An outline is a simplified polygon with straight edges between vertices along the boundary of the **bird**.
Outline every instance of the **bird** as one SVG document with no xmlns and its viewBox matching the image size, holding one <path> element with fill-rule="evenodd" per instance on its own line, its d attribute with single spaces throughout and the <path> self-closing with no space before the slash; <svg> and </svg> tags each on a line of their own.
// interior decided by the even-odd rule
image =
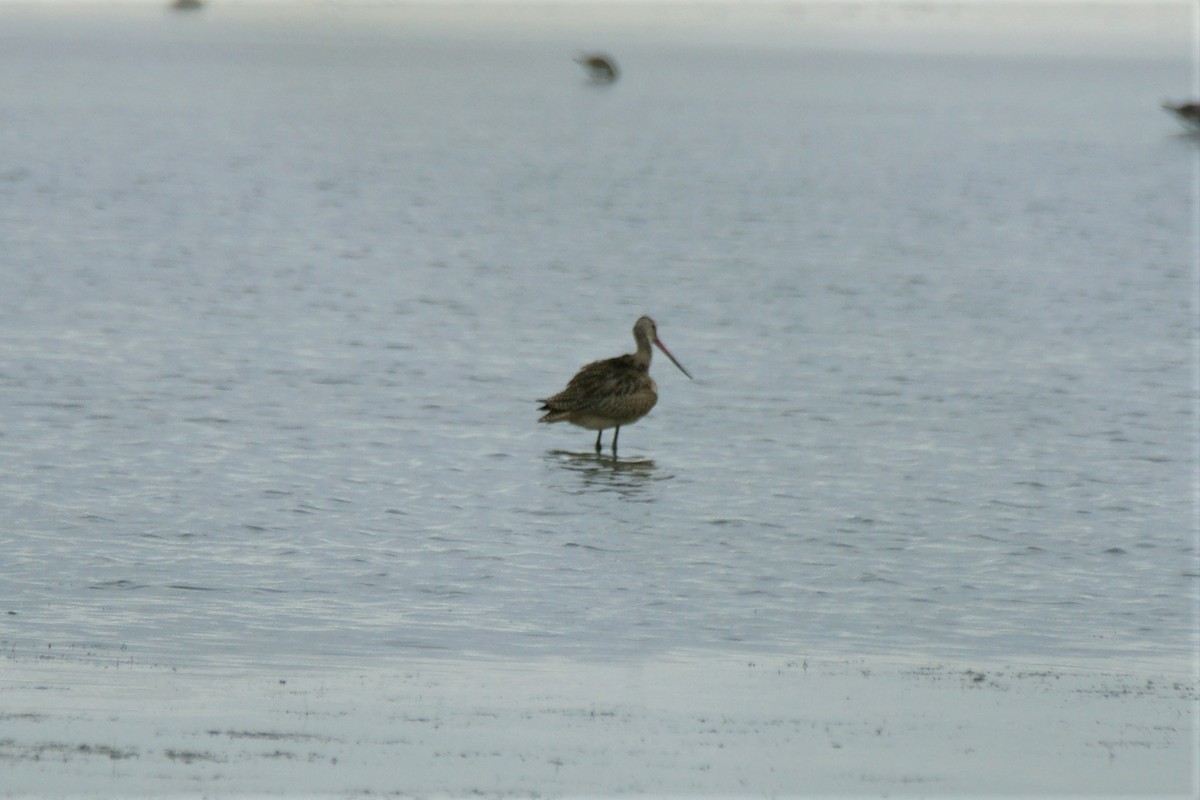
<svg viewBox="0 0 1200 800">
<path fill-rule="evenodd" d="M 575 59 L 589 74 L 593 83 L 612 83 L 617 79 L 619 72 L 614 61 L 609 56 L 598 53 L 580 54 Z"/>
<path fill-rule="evenodd" d="M 636 352 L 590 363 L 581 368 L 562 391 L 539 401 L 544 414 L 538 421 L 544 423 L 567 422 L 597 432 L 595 449 L 598 454 L 602 452 L 602 432 L 613 427 L 612 454 L 615 459 L 620 426 L 632 424 L 646 415 L 657 403 L 657 385 L 648 373 L 652 355 L 651 343 L 656 346 L 690 379 L 694 378 L 670 352 L 658 337 L 656 323 L 648 316 L 641 316 L 633 326 L 633 335 L 637 344 Z"/>
<path fill-rule="evenodd" d="M 1165 102 L 1161 104 L 1165 110 L 1173 114 L 1180 123 L 1189 131 L 1193 133 L 1200 133 L 1200 103 L 1194 102 L 1189 102 L 1178 104 Z"/>
</svg>

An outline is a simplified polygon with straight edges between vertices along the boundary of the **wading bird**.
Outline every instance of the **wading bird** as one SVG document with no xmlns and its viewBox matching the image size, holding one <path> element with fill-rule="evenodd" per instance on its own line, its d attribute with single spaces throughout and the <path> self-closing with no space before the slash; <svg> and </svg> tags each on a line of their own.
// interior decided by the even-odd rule
<svg viewBox="0 0 1200 800">
<path fill-rule="evenodd" d="M 631 424 L 645 416 L 655 405 L 658 399 L 656 384 L 649 374 L 653 342 L 688 378 L 693 378 L 658 338 L 655 321 L 644 315 L 634 324 L 633 333 L 637 346 L 637 352 L 586 364 L 569 382 L 564 390 L 541 401 L 544 414 L 538 422 L 552 423 L 565 421 L 584 428 L 597 431 L 595 447 L 597 453 L 601 452 L 602 431 L 613 427 L 612 452 L 615 458 L 620 427 Z"/>
</svg>

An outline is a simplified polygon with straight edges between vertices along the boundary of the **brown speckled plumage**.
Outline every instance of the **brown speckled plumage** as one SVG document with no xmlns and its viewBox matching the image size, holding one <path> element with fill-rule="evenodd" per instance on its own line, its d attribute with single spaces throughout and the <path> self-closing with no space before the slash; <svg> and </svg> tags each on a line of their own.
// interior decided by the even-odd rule
<svg viewBox="0 0 1200 800">
<path fill-rule="evenodd" d="M 595 450 L 600 451 L 601 431 L 614 427 L 613 450 L 615 456 L 620 426 L 631 424 L 645 416 L 657 403 L 657 386 L 648 373 L 652 354 L 651 343 L 657 345 L 690 379 L 690 375 L 674 358 L 658 338 L 654 321 L 648 317 L 641 317 L 634 326 L 634 336 L 638 346 L 635 353 L 589 363 L 574 376 L 563 391 L 541 401 L 544 414 L 538 421 L 549 423 L 565 421 L 584 428 L 598 431 Z"/>
<path fill-rule="evenodd" d="M 563 391 L 543 400 L 542 410 L 548 412 L 538 421 L 545 422 L 567 421 L 594 431 L 634 422 L 647 414 L 657 402 L 656 384 L 649 375 L 647 363 L 640 363 L 635 355 L 624 355 L 615 358 L 592 362 L 581 369 L 571 380 Z"/>
</svg>

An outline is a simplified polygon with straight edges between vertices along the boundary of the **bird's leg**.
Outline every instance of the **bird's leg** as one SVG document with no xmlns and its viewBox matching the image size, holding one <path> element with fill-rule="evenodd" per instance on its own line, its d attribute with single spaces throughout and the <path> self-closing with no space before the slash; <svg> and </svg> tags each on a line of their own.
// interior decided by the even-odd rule
<svg viewBox="0 0 1200 800">
<path fill-rule="evenodd" d="M 619 426 L 616 426 L 614 430 L 614 434 L 612 442 L 612 451 L 614 458 L 617 456 L 617 441 L 619 433 Z"/>
<path fill-rule="evenodd" d="M 595 445 L 595 451 L 599 454 L 602 448 L 601 443 L 602 430 L 598 430 L 597 437 Z"/>
</svg>

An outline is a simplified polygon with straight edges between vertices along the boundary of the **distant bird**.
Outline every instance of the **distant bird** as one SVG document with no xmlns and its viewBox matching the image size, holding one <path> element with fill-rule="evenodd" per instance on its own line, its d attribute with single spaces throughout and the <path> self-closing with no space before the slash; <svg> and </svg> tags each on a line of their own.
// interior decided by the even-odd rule
<svg viewBox="0 0 1200 800">
<path fill-rule="evenodd" d="M 182 11 L 193 10 L 198 10 L 202 8 L 203 4 L 201 0 L 173 0 L 170 7 L 174 10 Z"/>
<path fill-rule="evenodd" d="M 1165 110 L 1173 114 L 1182 125 L 1191 132 L 1196 133 L 1200 133 L 1200 103 L 1194 102 L 1189 103 L 1175 104 L 1165 102 L 1161 104 Z"/>
<path fill-rule="evenodd" d="M 611 83 L 617 80 L 619 73 L 617 66 L 610 56 L 598 53 L 592 53 L 578 55 L 574 60 L 585 68 L 593 83 Z"/>
<path fill-rule="evenodd" d="M 612 453 L 615 458 L 620 426 L 631 424 L 645 416 L 655 405 L 658 399 L 656 384 L 649 374 L 653 342 L 688 378 L 693 378 L 667 349 L 658 337 L 655 323 L 649 316 L 641 316 L 632 328 L 637 347 L 635 353 L 589 363 L 574 376 L 563 391 L 541 401 L 544 414 L 538 422 L 552 423 L 565 421 L 590 430 L 598 430 L 595 451 L 601 453 L 601 437 L 604 429 L 613 428 Z"/>
</svg>

